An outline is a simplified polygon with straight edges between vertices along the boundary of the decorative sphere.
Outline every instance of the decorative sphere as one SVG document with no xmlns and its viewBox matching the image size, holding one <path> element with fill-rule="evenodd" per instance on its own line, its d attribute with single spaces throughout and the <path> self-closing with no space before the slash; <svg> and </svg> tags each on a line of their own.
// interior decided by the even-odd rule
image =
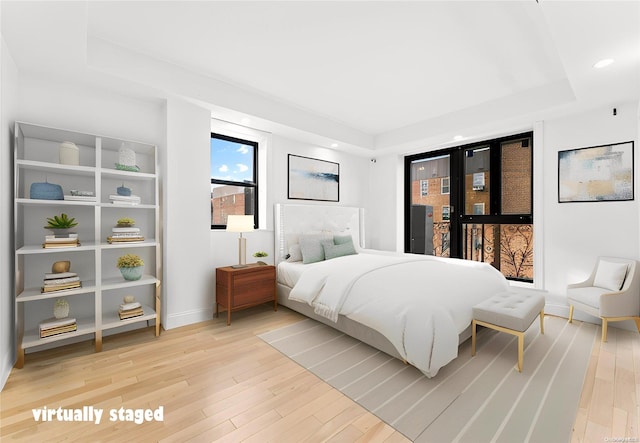
<svg viewBox="0 0 640 443">
<path fill-rule="evenodd" d="M 58 273 L 69 272 L 71 263 L 70 261 L 58 261 L 53 263 L 52 268 L 52 273 Z"/>
</svg>

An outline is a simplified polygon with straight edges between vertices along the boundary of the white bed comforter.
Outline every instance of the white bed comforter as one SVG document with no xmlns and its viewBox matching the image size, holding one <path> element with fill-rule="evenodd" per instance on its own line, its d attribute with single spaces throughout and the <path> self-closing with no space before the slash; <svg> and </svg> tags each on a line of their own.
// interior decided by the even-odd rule
<svg viewBox="0 0 640 443">
<path fill-rule="evenodd" d="M 335 322 L 340 314 L 380 332 L 393 344 L 402 357 L 429 377 L 435 376 L 439 369 L 456 357 L 458 349 L 458 335 L 471 324 L 473 306 L 496 293 L 508 290 L 508 282 L 501 273 L 488 264 L 464 260 L 426 256 L 361 253 L 316 263 L 305 270 L 290 293 L 289 298 L 312 306 L 315 312 Z"/>
</svg>

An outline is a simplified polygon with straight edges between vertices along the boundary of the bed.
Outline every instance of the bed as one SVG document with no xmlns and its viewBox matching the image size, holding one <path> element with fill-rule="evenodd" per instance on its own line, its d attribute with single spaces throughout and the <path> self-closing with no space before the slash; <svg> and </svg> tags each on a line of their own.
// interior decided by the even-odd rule
<svg viewBox="0 0 640 443">
<path fill-rule="evenodd" d="M 508 282 L 501 273 L 488 264 L 464 260 L 372 250 L 365 248 L 363 210 L 359 208 L 335 206 L 280 204 L 275 207 L 275 258 L 277 269 L 278 302 L 304 315 L 331 326 L 388 354 L 401 359 L 419 369 L 428 377 L 434 377 L 442 367 L 457 357 L 459 344 L 470 337 L 472 307 L 495 294 L 508 290 Z"/>
</svg>

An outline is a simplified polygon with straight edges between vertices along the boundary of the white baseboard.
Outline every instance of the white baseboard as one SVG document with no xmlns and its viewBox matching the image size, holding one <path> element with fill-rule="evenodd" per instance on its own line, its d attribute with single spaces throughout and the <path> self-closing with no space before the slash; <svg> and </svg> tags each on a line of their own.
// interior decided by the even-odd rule
<svg viewBox="0 0 640 443">
<path fill-rule="evenodd" d="M 8 355 L 3 356 L 1 369 L 0 376 L 0 391 L 2 391 L 11 372 L 13 368 L 14 363 L 12 355 L 6 354 Z"/>
<path fill-rule="evenodd" d="M 166 321 L 162 325 L 166 330 L 201 322 L 207 321 L 212 319 L 212 308 L 207 309 L 199 309 L 168 315 Z"/>
</svg>

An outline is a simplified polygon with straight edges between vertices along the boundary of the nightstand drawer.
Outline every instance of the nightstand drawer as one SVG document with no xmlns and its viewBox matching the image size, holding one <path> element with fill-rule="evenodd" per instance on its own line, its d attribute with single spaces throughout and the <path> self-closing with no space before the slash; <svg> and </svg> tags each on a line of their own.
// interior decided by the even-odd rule
<svg viewBox="0 0 640 443">
<path fill-rule="evenodd" d="M 233 300 L 233 307 L 240 307 L 245 305 L 256 304 L 273 300 L 275 296 L 275 287 L 272 279 L 252 281 L 250 284 L 246 284 L 243 280 L 242 284 L 236 284 L 235 286 Z"/>
<path fill-rule="evenodd" d="M 271 280 L 272 283 L 275 278 L 275 269 L 272 267 L 268 267 L 271 269 L 259 269 L 252 272 L 240 272 L 233 274 L 232 278 L 234 286 L 257 284 L 266 280 Z"/>
</svg>

